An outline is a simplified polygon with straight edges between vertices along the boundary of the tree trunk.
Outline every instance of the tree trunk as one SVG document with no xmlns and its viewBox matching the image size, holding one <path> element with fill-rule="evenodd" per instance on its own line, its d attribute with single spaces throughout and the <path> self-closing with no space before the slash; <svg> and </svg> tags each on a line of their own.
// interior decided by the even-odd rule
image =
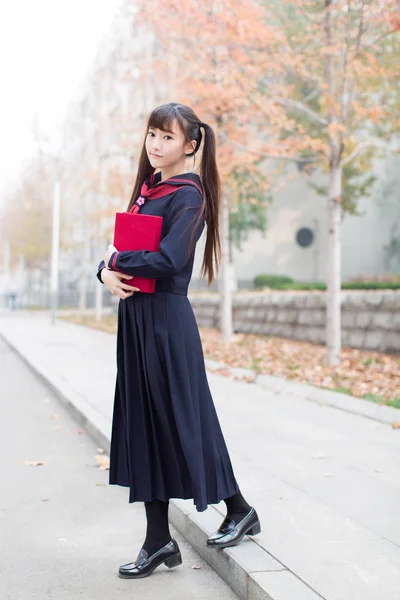
<svg viewBox="0 0 400 600">
<path fill-rule="evenodd" d="M 331 167 L 329 184 L 328 217 L 329 228 L 328 233 L 328 279 L 327 302 L 326 338 L 327 342 L 327 361 L 329 366 L 336 366 L 340 363 L 341 343 L 341 239 L 340 235 L 341 231 L 341 200 L 342 178 L 342 165 Z"/>
<path fill-rule="evenodd" d="M 232 338 L 232 290 L 229 265 L 229 207 L 227 194 L 221 194 L 221 252 L 220 275 L 219 287 L 220 293 L 220 327 L 223 343 L 229 343 Z"/>
</svg>

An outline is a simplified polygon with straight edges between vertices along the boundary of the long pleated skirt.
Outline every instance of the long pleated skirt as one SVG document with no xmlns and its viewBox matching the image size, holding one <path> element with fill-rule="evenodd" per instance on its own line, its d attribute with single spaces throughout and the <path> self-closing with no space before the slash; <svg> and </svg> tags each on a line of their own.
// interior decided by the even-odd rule
<svg viewBox="0 0 400 600">
<path fill-rule="evenodd" d="M 208 504 L 215 504 L 239 491 L 208 384 L 201 341 L 193 309 L 187 296 L 165 292 L 157 292 L 153 294 L 136 294 L 119 302 L 117 344 L 117 374 L 114 403 L 110 457 L 109 483 L 129 487 L 129 502 L 158 500 L 166 501 L 172 498 L 192 499 L 198 512 L 204 511 Z"/>
</svg>

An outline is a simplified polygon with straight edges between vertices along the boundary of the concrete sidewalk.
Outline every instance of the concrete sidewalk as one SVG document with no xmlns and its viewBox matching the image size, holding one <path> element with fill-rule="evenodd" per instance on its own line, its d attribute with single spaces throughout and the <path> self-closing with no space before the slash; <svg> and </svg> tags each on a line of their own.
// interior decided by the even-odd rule
<svg viewBox="0 0 400 600">
<path fill-rule="evenodd" d="M 0 397 L 5 399 L 7 404 L 0 422 L 0 466 L 2 493 L 0 497 L 0 600 L 120 600 L 128 598 L 147 600 L 186 600 L 190 588 L 190 600 L 238 600 L 238 596 L 198 554 L 174 527 L 170 526 L 171 534 L 178 542 L 184 563 L 170 570 L 164 565 L 159 566 L 150 578 L 132 581 L 118 578 L 118 566 L 135 558 L 146 536 L 146 519 L 143 503 L 127 504 L 125 488 L 108 485 L 108 471 L 99 470 L 96 457 L 99 453 L 95 443 L 74 421 L 55 396 L 0 338 L 0 351 L 2 370 Z M 26 465 L 26 461 L 43 460 L 44 464 L 38 468 Z"/>
<path fill-rule="evenodd" d="M 394 430 L 389 425 L 304 399 L 294 394 L 286 396 L 250 383 L 245 383 L 209 373 L 209 381 L 236 475 L 243 494 L 259 513 L 263 532 L 253 539 L 248 538 L 236 547 L 219 551 L 206 549 L 205 538 L 217 528 L 224 513 L 224 502 L 197 514 L 192 501 L 173 500 L 170 512 L 172 523 L 240 597 L 251 600 L 398 600 L 400 585 L 400 430 Z M 115 336 L 59 321 L 52 329 L 48 317 L 18 313 L 0 317 L 0 334 L 53 389 L 98 443 L 108 447 L 115 377 Z"/>
</svg>

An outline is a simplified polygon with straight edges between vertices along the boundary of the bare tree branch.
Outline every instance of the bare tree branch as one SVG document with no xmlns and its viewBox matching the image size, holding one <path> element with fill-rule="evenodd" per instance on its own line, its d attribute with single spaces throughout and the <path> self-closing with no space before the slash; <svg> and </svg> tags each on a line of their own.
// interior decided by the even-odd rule
<svg viewBox="0 0 400 600">
<path fill-rule="evenodd" d="M 318 88 L 314 88 L 310 93 L 302 98 L 302 102 L 307 102 L 314 99 L 314 98 L 320 94 L 321 90 Z"/>
<path fill-rule="evenodd" d="M 343 166 L 351 162 L 359 153 L 363 148 L 370 146 L 375 146 L 376 144 L 375 142 L 371 141 L 363 141 L 365 142 L 360 142 L 350 154 L 340 162 Z"/>
<path fill-rule="evenodd" d="M 241 150 L 245 152 L 253 154 L 263 158 L 275 159 L 292 162 L 310 163 L 319 161 L 317 156 L 303 157 L 299 157 L 295 156 L 291 157 L 278 154 L 275 155 L 270 153 L 266 153 L 252 149 L 229 138 L 225 133 L 221 132 L 221 136 L 224 140 Z"/>
<path fill-rule="evenodd" d="M 279 98 L 274 98 L 274 101 L 283 105 L 291 107 L 296 109 L 304 113 L 310 117 L 313 121 L 325 127 L 328 125 L 328 120 L 323 117 L 319 115 L 314 111 L 305 105 L 298 101 L 293 100 L 286 98 L 281 98 L 277 97 Z"/>
</svg>

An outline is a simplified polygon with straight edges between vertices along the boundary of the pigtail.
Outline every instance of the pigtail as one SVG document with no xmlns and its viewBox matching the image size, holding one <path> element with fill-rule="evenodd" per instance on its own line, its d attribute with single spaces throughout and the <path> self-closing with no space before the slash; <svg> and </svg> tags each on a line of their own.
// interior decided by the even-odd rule
<svg viewBox="0 0 400 600">
<path fill-rule="evenodd" d="M 207 233 L 204 253 L 200 276 L 203 277 L 207 276 L 209 285 L 213 282 L 218 271 L 221 254 L 221 245 L 219 231 L 219 223 L 220 201 L 221 187 L 216 160 L 216 138 L 213 129 L 207 124 L 202 122 L 201 125 L 204 129 L 202 157 L 200 171 L 200 175 L 204 191 L 204 210 L 203 214 L 207 225 Z"/>
</svg>

